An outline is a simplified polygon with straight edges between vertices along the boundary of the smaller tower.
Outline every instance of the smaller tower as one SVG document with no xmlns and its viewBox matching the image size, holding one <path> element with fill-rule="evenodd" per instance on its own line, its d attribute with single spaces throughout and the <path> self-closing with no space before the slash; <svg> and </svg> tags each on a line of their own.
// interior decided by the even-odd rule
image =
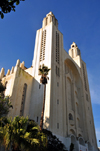
<svg viewBox="0 0 100 151">
<path fill-rule="evenodd" d="M 75 42 L 73 42 L 70 49 L 69 50 L 69 54 L 78 65 L 80 68 L 81 66 L 81 53 L 78 47 Z"/>
</svg>

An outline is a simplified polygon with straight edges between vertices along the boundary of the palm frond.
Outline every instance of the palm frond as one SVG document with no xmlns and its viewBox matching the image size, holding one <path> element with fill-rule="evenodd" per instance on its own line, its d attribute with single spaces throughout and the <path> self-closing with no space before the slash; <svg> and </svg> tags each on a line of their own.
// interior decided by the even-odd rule
<svg viewBox="0 0 100 151">
<path fill-rule="evenodd" d="M 40 67 L 39 70 L 42 76 L 43 75 L 48 75 L 48 72 L 52 69 L 50 69 L 46 66 L 43 65 L 41 69 Z"/>
</svg>

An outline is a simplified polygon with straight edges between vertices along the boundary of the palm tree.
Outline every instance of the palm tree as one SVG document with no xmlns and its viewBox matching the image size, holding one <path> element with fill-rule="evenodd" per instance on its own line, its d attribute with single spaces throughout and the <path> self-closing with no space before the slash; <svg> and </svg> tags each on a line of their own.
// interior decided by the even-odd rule
<svg viewBox="0 0 100 151">
<path fill-rule="evenodd" d="M 41 69 L 40 67 L 39 70 L 41 75 L 40 82 L 41 83 L 44 85 L 44 93 L 43 104 L 41 116 L 40 125 L 40 131 L 42 131 L 43 125 L 44 109 L 45 105 L 45 99 L 46 87 L 48 76 L 47 78 L 48 73 L 50 70 L 48 67 L 43 65 Z"/>
</svg>

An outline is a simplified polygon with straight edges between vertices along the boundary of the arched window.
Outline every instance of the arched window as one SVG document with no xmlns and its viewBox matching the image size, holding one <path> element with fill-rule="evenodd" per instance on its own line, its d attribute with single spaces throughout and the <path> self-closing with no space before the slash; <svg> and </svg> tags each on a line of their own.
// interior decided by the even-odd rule
<svg viewBox="0 0 100 151">
<path fill-rule="evenodd" d="M 72 48 L 72 57 L 74 57 L 74 50 Z"/>
<path fill-rule="evenodd" d="M 67 79 L 67 87 L 68 99 L 69 108 L 72 109 L 72 94 L 71 81 L 68 77 Z"/>
<path fill-rule="evenodd" d="M 79 138 L 79 144 L 83 145 L 84 146 L 85 146 L 85 142 L 83 138 Z"/>
<path fill-rule="evenodd" d="M 23 116 L 24 112 L 25 100 L 26 96 L 27 84 L 25 83 L 23 88 L 22 99 L 20 112 L 20 116 Z"/>
<path fill-rule="evenodd" d="M 69 113 L 69 120 L 73 120 L 73 117 L 71 113 Z"/>
</svg>

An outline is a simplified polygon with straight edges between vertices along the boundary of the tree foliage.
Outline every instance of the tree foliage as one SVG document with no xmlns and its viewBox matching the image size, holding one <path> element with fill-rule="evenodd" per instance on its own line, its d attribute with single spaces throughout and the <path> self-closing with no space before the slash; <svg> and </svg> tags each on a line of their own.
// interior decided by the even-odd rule
<svg viewBox="0 0 100 151">
<path fill-rule="evenodd" d="M 45 129 L 43 129 L 43 134 L 44 132 L 47 136 L 48 140 L 47 147 L 47 151 L 67 151 L 65 146 L 64 145 L 56 136 L 52 134 L 52 132 Z"/>
<path fill-rule="evenodd" d="M 48 67 L 43 65 L 41 69 L 40 67 L 39 70 L 42 76 L 43 75 L 48 75 L 48 73 L 50 70 Z"/>
<path fill-rule="evenodd" d="M 9 111 L 10 108 L 12 107 L 11 102 L 10 103 L 9 97 L 2 98 L 4 97 L 0 96 L 0 118 L 7 115 Z"/>
<path fill-rule="evenodd" d="M 48 77 L 47 76 L 49 72 L 51 69 L 50 69 L 46 66 L 43 65 L 42 68 L 39 68 L 39 71 L 41 75 L 40 82 L 40 83 L 45 84 L 47 84 L 47 81 Z"/>
<path fill-rule="evenodd" d="M 21 117 L 18 116 L 13 119 L 13 120 L 10 118 L 5 118 L 3 117 L 1 121 L 0 119 L 0 143 L 5 146 L 6 149 L 11 149 L 11 151 L 33 151 L 31 150 L 38 151 L 67 151 L 65 147 L 59 139 L 54 135 L 50 131 L 43 129 L 43 131 L 41 132 L 38 125 L 32 120 L 27 119 L 29 118 Z"/>
<path fill-rule="evenodd" d="M 0 80 L 0 93 L 1 93 L 7 88 L 4 86 L 3 85 Z"/>
<path fill-rule="evenodd" d="M 13 119 L 14 120 L 3 118 L 3 119 L 0 124 L 1 125 L 0 128 L 0 139 L 1 143 L 5 146 L 6 149 L 10 149 L 11 147 L 12 151 L 23 151 L 21 150 L 28 151 L 33 151 L 31 150 L 38 151 L 45 151 L 46 149 L 47 142 L 47 138 L 45 134 L 41 132 L 40 132 L 39 128 L 35 122 L 33 121 L 29 121 L 28 118 L 20 117 L 18 116 Z"/>
<path fill-rule="evenodd" d="M 25 1 L 23 0 L 0 0 L 0 15 L 3 20 L 4 16 L 4 13 L 10 13 L 11 11 L 15 11 L 15 3 L 17 6 L 20 2 L 21 1 Z"/>
<path fill-rule="evenodd" d="M 9 98 L 10 97 L 4 97 L 4 93 L 3 93 L 6 88 L 7 87 L 3 86 L 3 85 L 0 80 L 0 118 L 7 115 L 9 111 L 9 110 L 12 106 L 10 101 Z"/>
</svg>

